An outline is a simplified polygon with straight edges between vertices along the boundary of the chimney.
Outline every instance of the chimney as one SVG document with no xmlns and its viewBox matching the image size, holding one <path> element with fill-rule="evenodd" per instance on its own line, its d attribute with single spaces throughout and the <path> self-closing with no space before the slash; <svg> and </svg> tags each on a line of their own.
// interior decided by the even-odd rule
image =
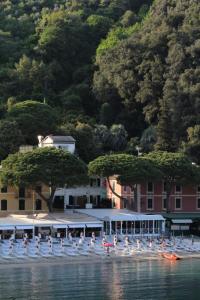
<svg viewBox="0 0 200 300">
<path fill-rule="evenodd" d="M 39 142 L 38 145 L 40 147 L 42 147 L 42 141 L 44 137 L 40 135 L 38 136 L 37 137 Z"/>
</svg>

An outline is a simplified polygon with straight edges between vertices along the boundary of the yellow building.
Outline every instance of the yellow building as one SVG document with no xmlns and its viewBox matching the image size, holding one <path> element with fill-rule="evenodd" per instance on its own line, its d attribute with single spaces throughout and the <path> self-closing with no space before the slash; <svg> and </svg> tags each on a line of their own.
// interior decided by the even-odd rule
<svg viewBox="0 0 200 300">
<path fill-rule="evenodd" d="M 7 186 L 9 187 L 0 187 L 0 216 L 5 215 L 9 213 L 33 213 L 34 211 L 43 212 L 47 212 L 48 210 L 46 203 L 37 193 L 30 188 L 26 188 L 22 187 L 18 188 L 11 186 Z M 44 186 L 40 187 L 38 187 L 42 189 L 41 193 L 48 197 L 49 193 L 49 188 Z"/>
</svg>

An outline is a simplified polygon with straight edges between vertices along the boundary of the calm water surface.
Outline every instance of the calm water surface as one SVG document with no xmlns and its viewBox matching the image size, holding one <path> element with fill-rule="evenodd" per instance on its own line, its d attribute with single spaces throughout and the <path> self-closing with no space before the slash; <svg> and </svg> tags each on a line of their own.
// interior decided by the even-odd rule
<svg viewBox="0 0 200 300">
<path fill-rule="evenodd" d="M 175 262 L 165 261 L 147 261 L 143 262 L 127 261 L 115 261 L 77 264 L 43 265 L 38 264 L 34 265 L 15 267 L 0 267 L 0 299 L 5 300 L 10 299 L 31 300 L 35 299 L 48 300 L 75 299 L 114 300 L 122 299 L 126 300 L 139 299 L 158 299 L 177 300 L 182 299 L 193 300 L 200 299 L 200 260 L 196 259 L 189 259 Z"/>
</svg>

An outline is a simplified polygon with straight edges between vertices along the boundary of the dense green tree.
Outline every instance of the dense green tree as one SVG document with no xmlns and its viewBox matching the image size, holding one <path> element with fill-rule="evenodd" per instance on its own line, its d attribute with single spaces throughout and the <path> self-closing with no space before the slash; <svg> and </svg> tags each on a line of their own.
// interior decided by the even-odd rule
<svg viewBox="0 0 200 300">
<path fill-rule="evenodd" d="M 174 140 L 173 133 L 173 128 L 171 118 L 171 113 L 168 105 L 164 100 L 161 105 L 161 110 L 159 118 L 159 121 L 156 129 L 157 141 L 155 145 L 155 148 L 156 150 L 167 151 L 171 152 L 175 150 L 175 145 L 173 141 Z"/>
<path fill-rule="evenodd" d="M 125 149 L 127 144 L 127 139 L 128 135 L 123 125 L 119 124 L 113 124 L 110 129 L 111 137 L 110 143 L 111 145 L 111 149 L 115 151 L 121 151 Z"/>
<path fill-rule="evenodd" d="M 145 15 L 140 25 L 129 31 L 127 36 L 123 28 L 113 28 L 110 32 L 105 40 L 99 45 L 96 58 L 97 69 L 94 75 L 94 92 L 99 101 L 105 101 L 109 103 L 115 99 L 115 103 L 121 104 L 128 108 L 129 113 L 136 109 L 139 113 L 139 109 L 136 105 L 137 101 L 141 104 L 146 122 L 150 125 L 156 125 L 162 115 L 160 113 L 163 103 L 168 103 L 175 142 L 177 147 L 187 136 L 186 132 L 187 128 L 199 123 L 199 72 L 198 44 L 200 26 L 198 15 L 200 11 L 200 5 L 195 0 L 192 4 L 187 1 L 158 0 L 154 2 L 149 13 Z M 115 111 L 115 113 L 120 114 L 121 110 Z M 133 136 L 133 131 L 129 132 Z"/>
<path fill-rule="evenodd" d="M 38 148 L 30 152 L 24 153 L 18 153 L 10 155 L 2 163 L 1 176 L 1 180 L 4 184 L 8 184 L 18 186 L 32 187 L 47 204 L 50 212 L 52 211 L 53 207 L 52 205 L 56 188 L 66 185 L 67 187 L 71 187 L 87 183 L 87 167 L 80 159 L 66 151 L 59 149 L 46 147 L 48 148 Z M 43 184 L 50 188 L 50 192 L 49 196 L 37 190 L 37 186 Z"/>
<path fill-rule="evenodd" d="M 24 143 L 24 139 L 22 133 L 18 127 L 18 125 L 15 121 L 3 120 L 1 121 L 0 122 L 0 160 L 1 160 L 5 159 L 8 155 L 8 154 L 17 152 L 19 150 L 19 146 L 23 144 Z"/>
<path fill-rule="evenodd" d="M 56 125 L 57 117 L 53 109 L 49 105 L 35 101 L 27 100 L 28 101 L 20 102 L 15 104 L 9 109 L 7 114 L 7 118 L 16 122 L 18 126 L 21 131 L 26 143 L 29 144 L 37 144 L 37 135 L 45 135 L 51 133 L 55 131 Z"/>
<path fill-rule="evenodd" d="M 187 155 L 188 155 L 191 160 L 199 165 L 200 165 L 200 125 L 195 125 L 194 127 L 190 127 L 187 131 L 188 135 L 187 143 L 186 141 L 182 146 L 183 149 L 186 154 Z"/>
<path fill-rule="evenodd" d="M 157 137 L 156 128 L 154 126 L 150 126 L 144 130 L 141 137 L 140 142 L 140 146 L 141 144 L 142 151 L 147 152 L 153 151 L 154 147 L 155 142 L 156 143 Z"/>
<path fill-rule="evenodd" d="M 100 122 L 105 125 L 109 126 L 113 123 L 114 117 L 113 110 L 110 104 L 108 103 L 104 103 L 101 105 L 100 114 Z"/>
</svg>

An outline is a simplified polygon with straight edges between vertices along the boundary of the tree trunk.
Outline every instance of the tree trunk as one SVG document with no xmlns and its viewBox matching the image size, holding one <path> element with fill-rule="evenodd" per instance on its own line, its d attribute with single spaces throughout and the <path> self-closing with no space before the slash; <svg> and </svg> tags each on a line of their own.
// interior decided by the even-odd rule
<svg viewBox="0 0 200 300">
<path fill-rule="evenodd" d="M 130 186 L 133 191 L 133 195 L 134 197 L 132 202 L 131 200 L 131 208 L 130 206 L 131 210 L 136 211 L 137 211 L 138 202 L 137 204 L 138 200 L 138 199 L 137 195 L 138 197 L 137 192 L 137 184 L 134 184 Z"/>
<path fill-rule="evenodd" d="M 49 212 L 53 212 L 53 201 L 56 189 L 56 187 L 51 187 L 50 190 L 50 194 L 49 198 L 46 198 L 43 194 L 36 190 L 35 191 L 42 199 L 43 200 L 46 202 Z"/>
<path fill-rule="evenodd" d="M 127 199 L 121 196 L 114 191 L 112 187 L 108 176 L 107 179 L 106 177 L 109 187 L 113 194 L 121 200 L 123 201 L 123 205 L 125 201 L 126 203 Z"/>
</svg>

